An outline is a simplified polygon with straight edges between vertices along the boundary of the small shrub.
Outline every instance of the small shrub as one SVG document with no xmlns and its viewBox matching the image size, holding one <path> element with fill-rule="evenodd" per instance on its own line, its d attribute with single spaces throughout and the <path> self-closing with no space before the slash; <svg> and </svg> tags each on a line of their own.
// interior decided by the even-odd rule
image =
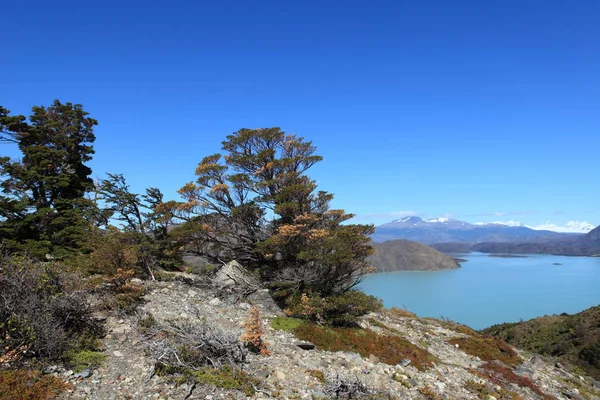
<svg viewBox="0 0 600 400">
<path fill-rule="evenodd" d="M 500 339 L 492 337 L 478 335 L 464 338 L 455 338 L 448 340 L 448 343 L 456 345 L 457 343 L 461 349 L 468 354 L 476 356 L 485 361 L 489 361 L 498 360 L 507 365 L 515 367 L 521 363 L 521 358 L 512 347 Z"/>
<path fill-rule="evenodd" d="M 301 325 L 305 323 L 305 321 L 301 319 L 297 318 L 285 317 L 275 317 L 271 319 L 270 325 L 273 329 L 286 331 L 287 332 L 293 333 L 293 331 Z"/>
<path fill-rule="evenodd" d="M 394 335 L 380 335 L 373 331 L 366 329 L 331 327 L 320 327 L 313 324 L 306 324 L 298 327 L 294 332 L 299 339 L 310 341 L 323 350 L 332 351 L 344 351 L 355 352 L 366 358 L 372 354 L 378 357 L 382 362 L 392 365 L 396 365 L 403 359 L 411 359 L 411 364 L 420 370 L 424 370 L 433 366 L 439 359 L 427 351 L 416 346 L 402 337 Z"/>
<path fill-rule="evenodd" d="M 135 312 L 140 305 L 144 303 L 144 295 L 147 293 L 142 285 L 136 285 L 129 283 L 119 287 L 117 292 L 114 296 L 114 302 L 112 306 L 117 312 L 120 315 L 129 315 Z"/>
<path fill-rule="evenodd" d="M 0 259 L 0 358 L 10 362 L 13 366 L 25 357 L 45 358 L 52 360 L 61 359 L 67 351 L 74 347 L 80 347 L 91 344 L 101 333 L 101 328 L 89 316 L 90 312 L 84 293 L 80 290 L 81 278 L 77 275 L 62 271 L 61 265 L 50 263 L 40 263 L 24 258 L 6 257 Z"/>
<path fill-rule="evenodd" d="M 372 400 L 396 399 L 386 392 L 381 390 L 376 390 L 368 387 L 359 380 L 356 376 L 352 378 L 342 377 L 339 374 L 334 378 L 327 379 L 325 383 L 325 392 L 328 396 L 328 398 L 341 399 Z"/>
<path fill-rule="evenodd" d="M 493 393 L 485 383 L 477 382 L 474 380 L 467 380 L 464 384 L 464 388 L 470 392 L 475 394 L 478 398 L 483 400 L 487 400 Z"/>
<path fill-rule="evenodd" d="M 403 308 L 391 307 L 387 312 L 393 316 L 397 317 L 408 318 L 414 318 L 418 316 L 414 313 L 409 311 L 405 308 Z"/>
<path fill-rule="evenodd" d="M 256 353 L 260 353 L 262 355 L 269 355 L 270 351 L 268 350 L 267 343 L 263 341 L 263 337 L 264 333 L 262 327 L 262 321 L 260 317 L 260 312 L 258 306 L 252 306 L 249 311 L 248 317 L 244 324 L 245 330 L 240 339 L 250 350 Z"/>
<path fill-rule="evenodd" d="M 426 399 L 429 400 L 442 400 L 442 398 L 432 387 L 427 384 L 425 386 L 418 388 L 419 393 Z"/>
<path fill-rule="evenodd" d="M 38 371 L 21 369 L 19 370 L 10 370 L 0 371 L 0 399 L 21 400 L 49 400 L 57 398 L 59 394 L 71 386 L 60 379 L 52 375 L 44 375 Z"/>
<path fill-rule="evenodd" d="M 79 372 L 86 369 L 94 369 L 100 366 L 107 358 L 106 354 L 99 352 L 83 350 L 83 351 L 69 353 L 67 357 L 67 361 L 69 365 L 75 372 Z"/>
<path fill-rule="evenodd" d="M 142 334 L 147 333 L 152 327 L 156 326 L 157 322 L 153 315 L 149 314 L 138 319 L 138 323 L 137 324 L 138 328 Z"/>
<path fill-rule="evenodd" d="M 287 301 L 288 306 L 285 310 L 286 315 L 299 318 L 306 319 L 313 322 L 335 326 L 356 326 L 359 317 L 368 313 L 380 310 L 383 306 L 381 300 L 359 291 L 352 290 L 343 293 L 323 298 L 315 294 L 308 293 L 303 293 L 299 295 L 290 296 Z"/>
<path fill-rule="evenodd" d="M 311 376 L 315 378 L 324 384 L 326 382 L 324 373 L 320 370 L 307 370 L 306 372 Z"/>
<path fill-rule="evenodd" d="M 351 326 L 356 325 L 359 317 L 368 313 L 380 310 L 383 306 L 382 301 L 374 296 L 368 295 L 362 292 L 352 290 L 341 294 L 328 297 L 324 299 L 323 316 L 325 323 L 335 326 Z"/>
<path fill-rule="evenodd" d="M 238 339 L 238 335 L 233 332 L 222 330 L 217 326 L 206 322 L 183 320 L 172 320 L 165 324 L 156 323 L 149 326 L 143 333 L 142 341 L 160 368 L 188 368 L 195 369 L 207 366 L 216 367 L 239 364 L 244 362 L 247 354 L 247 350 Z"/>
</svg>

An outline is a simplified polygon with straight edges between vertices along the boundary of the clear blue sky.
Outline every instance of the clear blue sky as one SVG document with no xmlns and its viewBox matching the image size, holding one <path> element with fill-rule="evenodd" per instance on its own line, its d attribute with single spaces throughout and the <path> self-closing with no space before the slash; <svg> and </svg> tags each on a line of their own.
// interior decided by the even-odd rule
<svg viewBox="0 0 600 400">
<path fill-rule="evenodd" d="M 107 1 L 7 2 L 2 5 L 0 79 L 0 104 L 16 113 L 27 113 L 33 105 L 47 105 L 54 99 L 81 103 L 99 121 L 93 170 L 99 178 L 106 172 L 124 173 L 135 190 L 157 185 L 171 198 L 176 198 L 175 190 L 194 178 L 193 170 L 202 157 L 216 152 L 226 135 L 241 128 L 277 126 L 312 140 L 325 160 L 311 171 L 322 189 L 335 193 L 334 206 L 358 214 L 357 222 L 384 223 L 407 211 L 426 216 L 451 215 L 470 222 L 514 219 L 533 224 L 548 220 L 561 224 L 569 220 L 584 220 L 600 225 L 600 156 L 600 0 L 485 1 L 172 1 L 164 2 Z M 17 154 L 3 144 L 0 154 Z"/>
</svg>

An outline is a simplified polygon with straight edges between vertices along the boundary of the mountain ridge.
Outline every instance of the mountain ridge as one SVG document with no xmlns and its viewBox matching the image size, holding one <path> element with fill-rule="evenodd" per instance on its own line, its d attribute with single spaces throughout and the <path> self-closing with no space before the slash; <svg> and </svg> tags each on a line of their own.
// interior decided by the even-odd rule
<svg viewBox="0 0 600 400">
<path fill-rule="evenodd" d="M 521 242 L 538 241 L 542 239 L 567 238 L 582 235 L 577 233 L 562 233 L 546 230 L 538 230 L 516 224 L 482 223 L 474 224 L 449 218 L 422 219 L 416 216 L 408 216 L 376 227 L 375 232 L 371 237 L 374 242 L 384 242 L 388 240 L 401 239 L 415 241 L 430 245 L 438 243 L 457 242 L 465 242 L 473 244 L 485 242 Z"/>
</svg>

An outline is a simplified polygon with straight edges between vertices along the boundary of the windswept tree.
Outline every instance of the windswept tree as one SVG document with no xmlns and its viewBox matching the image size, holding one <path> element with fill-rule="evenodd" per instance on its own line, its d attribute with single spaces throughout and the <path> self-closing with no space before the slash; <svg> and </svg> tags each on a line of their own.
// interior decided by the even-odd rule
<svg viewBox="0 0 600 400">
<path fill-rule="evenodd" d="M 187 233 L 193 232 L 192 238 L 205 244 L 204 251 L 213 250 L 212 256 L 237 259 L 255 267 L 261 267 L 266 279 L 291 283 L 300 291 L 312 291 L 324 296 L 346 291 L 355 285 L 370 267 L 366 259 L 372 252 L 368 237 L 373 228 L 369 225 L 343 224 L 353 216 L 340 210 L 331 210 L 329 204 L 334 195 L 318 190 L 316 183 L 306 175 L 307 171 L 322 159 L 311 142 L 284 132 L 279 128 L 242 129 L 228 136 L 222 144 L 225 155 L 217 154 L 204 158 L 196 168 L 197 181 L 186 184 L 179 192 L 186 201 L 176 205 L 175 211 L 180 218 L 189 222 L 180 229 Z"/>
<path fill-rule="evenodd" d="M 7 109 L 0 107 L 0 143 L 16 145 L 22 154 L 20 159 L 12 160 L 8 157 L 0 157 L 0 240 L 8 249 L 23 251 L 40 256 L 50 254 L 61 256 L 79 247 L 88 224 L 86 218 L 94 204 L 84 196 L 94 187 L 90 177 L 92 170 L 85 164 L 91 160 L 94 153 L 92 145 L 95 139 L 93 129 L 98 121 L 89 117 L 81 104 L 62 103 L 56 99 L 49 107 L 35 106 L 29 118 L 22 115 L 11 116 Z"/>
<path fill-rule="evenodd" d="M 163 202 L 163 193 L 157 188 L 148 188 L 142 196 L 132 192 L 123 175 L 109 173 L 107 179 L 100 180 L 97 188 L 100 200 L 104 205 L 104 210 L 110 215 L 113 220 L 120 222 L 122 231 L 109 230 L 109 234 L 118 235 L 114 239 L 130 245 L 130 249 L 135 250 L 137 261 L 149 276 L 154 278 L 153 272 L 156 267 L 169 269 L 178 264 L 178 259 L 172 247 L 168 234 L 168 229 L 172 222 L 172 215 L 168 203 Z"/>
</svg>

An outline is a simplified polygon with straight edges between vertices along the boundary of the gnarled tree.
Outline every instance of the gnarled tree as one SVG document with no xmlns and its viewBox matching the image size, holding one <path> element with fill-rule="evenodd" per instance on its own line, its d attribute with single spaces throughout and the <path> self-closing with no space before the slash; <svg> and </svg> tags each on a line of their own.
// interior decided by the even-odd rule
<svg viewBox="0 0 600 400">
<path fill-rule="evenodd" d="M 284 132 L 279 128 L 242 129 L 228 136 L 222 144 L 225 155 L 217 154 L 204 158 L 196 169 L 197 181 L 186 184 L 179 192 L 186 201 L 175 205 L 175 213 L 187 223 L 179 229 L 201 245 L 199 250 L 214 258 L 235 258 L 252 267 L 261 267 L 265 279 L 291 283 L 299 290 L 313 291 L 325 296 L 345 291 L 354 286 L 369 268 L 366 258 L 372 253 L 368 237 L 373 228 L 369 225 L 343 224 L 353 216 L 340 210 L 329 210 L 329 203 L 334 195 L 318 190 L 316 184 L 305 172 L 322 159 L 311 142 Z"/>
</svg>

